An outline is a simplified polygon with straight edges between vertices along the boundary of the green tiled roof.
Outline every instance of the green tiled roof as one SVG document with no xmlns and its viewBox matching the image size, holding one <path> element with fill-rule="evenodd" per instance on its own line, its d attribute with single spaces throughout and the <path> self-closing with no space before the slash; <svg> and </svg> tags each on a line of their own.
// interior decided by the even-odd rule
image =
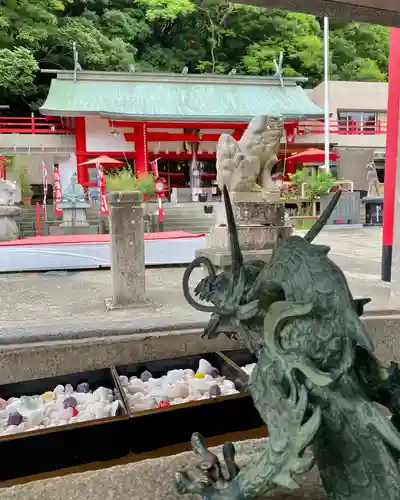
<svg viewBox="0 0 400 500">
<path fill-rule="evenodd" d="M 262 115 L 292 117 L 314 117 L 323 115 L 323 110 L 309 99 L 305 91 L 291 79 L 285 80 L 283 86 L 276 79 L 256 77 L 223 77 L 167 75 L 151 75 L 146 77 L 140 74 L 108 74 L 84 72 L 79 74 L 75 82 L 69 71 L 53 79 L 47 99 L 41 109 L 42 114 L 69 116 L 100 114 L 110 117 L 127 117 L 140 120 L 211 121 L 247 121 L 256 115 Z"/>
</svg>

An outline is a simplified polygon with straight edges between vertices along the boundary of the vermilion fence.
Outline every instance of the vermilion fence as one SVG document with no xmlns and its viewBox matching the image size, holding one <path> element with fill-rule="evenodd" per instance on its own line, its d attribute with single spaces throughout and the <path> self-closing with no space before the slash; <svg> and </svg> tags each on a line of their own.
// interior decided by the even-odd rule
<svg viewBox="0 0 400 500">
<path fill-rule="evenodd" d="M 12 134 L 16 133 L 23 134 L 72 134 L 72 122 L 70 118 L 64 118 L 50 117 L 52 118 L 30 116 L 32 117 L 22 117 L 0 116 L 0 134 Z"/>
<path fill-rule="evenodd" d="M 71 118 L 43 117 L 20 117 L 0 116 L 0 134 L 11 134 L 15 133 L 24 134 L 72 134 L 73 130 Z M 386 120 L 365 121 L 343 120 L 330 120 L 329 127 L 330 134 L 357 135 L 373 135 L 386 134 L 387 130 L 387 124 Z M 323 120 L 305 120 L 299 122 L 294 128 L 296 135 L 319 134 L 324 134 L 324 124 Z"/>
<path fill-rule="evenodd" d="M 330 120 L 329 129 L 330 134 L 355 135 L 373 135 L 386 134 L 387 130 L 387 124 L 386 120 L 365 121 L 345 120 Z M 312 120 L 306 120 L 300 122 L 296 130 L 297 135 L 318 134 L 324 134 L 324 121 Z"/>
</svg>

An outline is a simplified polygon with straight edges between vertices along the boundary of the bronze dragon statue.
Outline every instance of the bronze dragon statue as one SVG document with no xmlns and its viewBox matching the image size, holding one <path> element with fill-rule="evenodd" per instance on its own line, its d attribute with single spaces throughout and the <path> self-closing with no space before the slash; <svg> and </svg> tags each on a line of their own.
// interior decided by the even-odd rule
<svg viewBox="0 0 400 500">
<path fill-rule="evenodd" d="M 243 262 L 229 195 L 225 186 L 224 195 L 232 254 L 231 271 L 217 274 L 211 262 L 204 258 L 197 258 L 186 269 L 183 280 L 183 288 L 186 299 L 193 307 L 212 314 L 204 333 L 210 338 L 222 333 L 239 336 L 257 357 L 257 363 L 248 383 L 248 389 L 261 416 L 269 430 L 269 438 L 264 452 L 240 471 L 235 462 L 235 451 L 231 442 L 224 445 L 225 474 L 217 457 L 207 450 L 203 438 L 197 433 L 192 438 L 192 445 L 200 460 L 195 478 L 186 472 L 177 472 L 175 480 L 179 492 L 195 494 L 206 500 L 243 500 L 259 498 L 264 492 L 281 486 L 291 490 L 297 487 L 296 477 L 307 472 L 316 464 L 329 500 L 400 500 L 400 475 L 397 460 L 400 455 L 400 371 L 396 363 L 386 368 L 373 356 L 373 344 L 360 319 L 368 299 L 354 300 L 342 270 L 328 258 L 329 247 L 311 243 L 325 224 L 342 194 L 337 193 L 325 211 L 304 238 L 293 236 L 277 245 L 269 262 Z M 205 265 L 209 273 L 195 288 L 196 299 L 189 291 L 189 278 L 194 268 Z M 382 405 L 392 413 L 391 421 Z M 311 454 L 304 451 L 311 447 Z"/>
</svg>

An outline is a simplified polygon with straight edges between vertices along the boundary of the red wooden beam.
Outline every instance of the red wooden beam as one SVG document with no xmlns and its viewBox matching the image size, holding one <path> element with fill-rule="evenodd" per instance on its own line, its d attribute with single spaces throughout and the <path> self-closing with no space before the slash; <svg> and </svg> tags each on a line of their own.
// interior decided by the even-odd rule
<svg viewBox="0 0 400 500">
<path fill-rule="evenodd" d="M 249 125 L 246 123 L 206 122 L 197 122 L 193 123 L 187 122 L 145 122 L 148 129 L 155 128 L 184 128 L 207 129 L 234 129 L 243 130 Z M 121 128 L 136 127 L 143 122 L 133 121 L 109 120 L 109 127 Z"/>
<path fill-rule="evenodd" d="M 135 152 L 131 151 L 122 152 L 114 151 L 105 151 L 87 152 L 77 151 L 75 155 L 84 155 L 89 158 L 96 157 L 101 154 L 115 158 L 135 158 Z M 183 152 L 177 153 L 175 151 L 166 153 L 167 152 L 153 152 L 149 151 L 148 154 L 149 159 L 157 158 L 168 159 L 192 159 L 192 153 Z M 202 152 L 195 155 L 200 159 L 215 159 L 216 153 Z"/>
<path fill-rule="evenodd" d="M 150 142 L 215 142 L 219 140 L 221 134 L 193 134 L 181 133 L 159 132 L 147 132 L 147 141 Z M 140 140 L 140 135 L 133 133 L 125 133 L 124 136 L 126 141 L 133 142 Z M 231 136 L 238 140 L 242 134 L 241 132 L 236 132 Z"/>
</svg>

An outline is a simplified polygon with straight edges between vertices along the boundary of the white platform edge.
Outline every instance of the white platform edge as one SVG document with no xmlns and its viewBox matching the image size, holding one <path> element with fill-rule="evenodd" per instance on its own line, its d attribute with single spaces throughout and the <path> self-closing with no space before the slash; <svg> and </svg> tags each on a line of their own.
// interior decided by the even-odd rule
<svg viewBox="0 0 400 500">
<path fill-rule="evenodd" d="M 108 268 L 111 264 L 109 243 L 85 243 L 83 244 L 63 244 L 0 246 L 0 273 L 8 272 L 31 271 L 66 270 Z M 205 243 L 205 237 L 158 240 L 145 240 L 145 266 L 187 264 L 195 258 L 195 251 L 204 247 Z"/>
</svg>

